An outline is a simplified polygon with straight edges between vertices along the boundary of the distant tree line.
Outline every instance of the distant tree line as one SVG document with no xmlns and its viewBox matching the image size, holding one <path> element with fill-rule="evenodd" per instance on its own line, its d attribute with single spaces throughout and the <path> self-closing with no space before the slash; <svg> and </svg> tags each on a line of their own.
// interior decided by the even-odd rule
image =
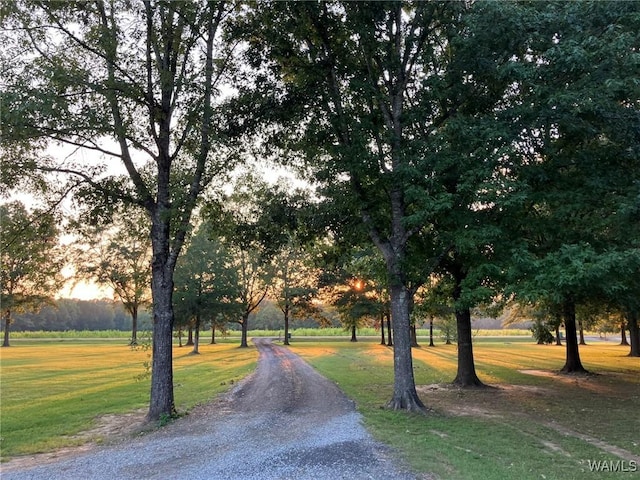
<svg viewBox="0 0 640 480">
<path fill-rule="evenodd" d="M 121 302 L 107 299 L 88 300 L 72 299 L 59 299 L 53 304 L 46 306 L 39 311 L 16 314 L 13 319 L 12 331 L 47 331 L 86 330 L 92 331 L 109 330 L 127 331 L 131 330 L 131 317 Z M 261 330 L 278 330 L 283 328 L 281 312 L 273 301 L 266 300 L 257 311 L 250 316 L 249 321 L 252 329 Z M 151 330 L 151 315 L 146 309 L 139 314 L 139 327 L 141 331 Z M 314 328 L 320 326 L 316 319 L 309 317 L 295 320 L 295 328 Z M 340 321 L 336 317 L 325 326 L 340 327 Z M 240 326 L 232 322 L 225 327 L 229 330 L 239 330 Z"/>
<path fill-rule="evenodd" d="M 12 330 L 17 331 L 37 331 L 41 330 L 50 331 L 81 330 L 114 330 L 127 331 L 131 329 L 131 317 L 124 308 L 121 302 L 105 299 L 95 300 L 59 299 L 54 304 L 46 306 L 39 311 L 16 314 L 13 319 Z M 150 315 L 144 311 L 141 315 L 141 326 L 143 330 L 150 329 Z"/>
</svg>

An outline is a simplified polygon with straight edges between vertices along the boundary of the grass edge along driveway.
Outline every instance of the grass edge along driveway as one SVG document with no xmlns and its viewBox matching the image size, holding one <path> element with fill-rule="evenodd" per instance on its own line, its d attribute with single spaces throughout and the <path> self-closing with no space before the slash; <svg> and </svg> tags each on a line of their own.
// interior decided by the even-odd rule
<svg viewBox="0 0 640 480">
<path fill-rule="evenodd" d="M 392 393 L 392 350 L 373 342 L 343 343 L 331 342 L 296 342 L 291 348 L 337 384 L 356 401 L 368 427 L 377 438 L 391 445 L 418 471 L 430 478 L 455 479 L 595 479 L 611 473 L 617 478 L 635 478 L 640 470 L 640 416 L 636 413 L 640 402 L 640 363 L 637 358 L 627 358 L 628 348 L 602 342 L 581 348 L 584 365 L 595 374 L 588 376 L 560 376 L 555 373 L 564 363 L 564 348 L 500 339 L 480 339 L 475 346 L 476 365 L 480 378 L 495 388 L 463 390 L 450 386 L 456 370 L 456 346 L 421 347 L 413 350 L 416 381 L 421 398 L 431 410 L 427 416 L 410 415 L 381 409 Z"/>
</svg>

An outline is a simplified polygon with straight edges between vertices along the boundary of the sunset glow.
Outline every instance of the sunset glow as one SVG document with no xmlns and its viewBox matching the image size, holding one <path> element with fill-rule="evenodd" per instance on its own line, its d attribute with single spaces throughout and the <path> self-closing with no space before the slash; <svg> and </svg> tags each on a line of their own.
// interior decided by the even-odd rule
<svg viewBox="0 0 640 480">
<path fill-rule="evenodd" d="M 61 290 L 58 295 L 59 298 L 70 298 L 82 300 L 91 300 L 107 298 L 112 300 L 113 296 L 113 292 L 110 288 L 82 280 L 74 284 L 69 283 L 66 287 Z"/>
</svg>

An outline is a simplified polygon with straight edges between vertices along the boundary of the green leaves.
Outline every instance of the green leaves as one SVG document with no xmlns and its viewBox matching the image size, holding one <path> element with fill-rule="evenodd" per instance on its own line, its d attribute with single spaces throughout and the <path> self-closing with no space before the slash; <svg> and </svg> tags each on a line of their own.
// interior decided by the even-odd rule
<svg viewBox="0 0 640 480">
<path fill-rule="evenodd" d="M 175 285 L 174 302 L 175 315 L 179 323 L 186 324 L 197 318 L 203 321 L 214 322 L 217 317 L 221 316 L 233 322 L 242 315 L 243 307 L 237 303 L 240 296 L 239 276 L 231 251 L 227 249 L 219 239 L 211 239 L 209 225 L 204 224 L 195 232 L 187 246 L 186 250 L 177 263 L 174 281 Z"/>
<path fill-rule="evenodd" d="M 0 214 L 2 230 L 0 249 L 0 273 L 1 302 L 3 310 L 17 312 L 35 310 L 53 298 L 62 286 L 61 270 L 64 264 L 64 260 L 58 241 L 59 232 L 56 226 L 56 218 L 50 213 L 35 210 L 30 213 L 20 201 L 0 205 Z"/>
</svg>

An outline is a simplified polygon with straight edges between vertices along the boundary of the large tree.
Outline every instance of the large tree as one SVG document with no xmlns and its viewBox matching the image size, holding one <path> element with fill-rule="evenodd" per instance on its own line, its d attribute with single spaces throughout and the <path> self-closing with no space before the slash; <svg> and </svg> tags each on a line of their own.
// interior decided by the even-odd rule
<svg viewBox="0 0 640 480">
<path fill-rule="evenodd" d="M 358 2 L 304 3 L 267 5 L 248 16 L 253 42 L 247 58 L 257 70 L 261 82 L 251 90 L 269 98 L 264 110 L 280 127 L 272 139 L 286 148 L 296 149 L 307 161 L 322 194 L 340 215 L 356 217 L 384 258 L 394 326 L 394 392 L 388 407 L 395 409 L 422 410 L 423 406 L 416 393 L 411 356 L 410 313 L 414 292 L 438 267 L 457 282 L 456 299 L 461 337 L 459 384 L 479 384 L 473 366 L 468 308 L 491 293 L 487 279 L 495 257 L 492 242 L 500 236 L 494 227 L 498 204 L 509 190 L 504 180 L 503 149 L 508 147 L 514 131 L 501 113 L 509 103 L 512 56 L 523 48 L 519 38 L 519 26 L 513 21 L 497 35 L 495 18 L 509 20 L 509 6 L 485 7 L 481 2 Z M 266 90 L 271 80 L 277 85 L 270 91 Z M 272 112 L 284 112 L 280 118 Z"/>
<path fill-rule="evenodd" d="M 142 206 L 149 216 L 152 251 L 153 351 L 149 420 L 174 413 L 172 354 L 173 310 L 172 306 L 173 274 L 177 259 L 183 246 L 193 210 L 201 192 L 215 175 L 232 166 L 222 145 L 226 138 L 220 134 L 227 116 L 217 109 L 230 56 L 222 44 L 221 28 L 234 6 L 224 2 L 170 2 L 151 0 L 139 2 L 95 0 L 80 2 L 17 1 L 6 7 L 2 25 L 8 45 L 2 58 L 5 82 L 3 94 L 3 149 L 12 167 L 53 170 L 74 176 L 84 182 L 84 198 L 94 209 L 122 201 Z M 23 158 L 25 142 L 45 146 L 64 145 L 71 147 L 57 151 L 58 162 L 42 163 L 40 151 Z"/>
<path fill-rule="evenodd" d="M 317 181 L 323 186 L 322 194 L 333 200 L 335 207 L 359 216 L 370 238 L 383 255 L 386 266 L 391 302 L 395 343 L 394 356 L 394 392 L 388 404 L 391 409 L 424 410 L 416 391 L 411 354 L 410 313 L 413 284 L 407 269 L 410 262 L 408 247 L 411 237 L 425 225 L 421 220 L 411 222 L 415 197 L 410 187 L 425 175 L 416 168 L 419 148 L 448 116 L 428 87 L 428 76 L 438 73 L 445 43 L 444 28 L 459 12 L 460 4 L 427 2 L 359 2 L 315 3 L 301 2 L 259 5 L 248 21 L 255 40 L 249 50 L 248 60 L 268 79 L 281 81 L 269 98 L 285 112 L 278 134 L 295 140 L 284 145 L 302 149 Z"/>
<path fill-rule="evenodd" d="M 530 48 L 520 60 L 522 75 L 517 85 L 514 120 L 523 131 L 518 143 L 521 159 L 516 172 L 521 185 L 516 189 L 511 206 L 519 205 L 517 217 L 521 223 L 519 248 L 515 248 L 514 265 L 519 273 L 517 292 L 532 301 L 541 300 L 561 311 L 567 333 L 564 372 L 584 372 L 579 353 L 576 332 L 576 306 L 595 298 L 627 298 L 637 274 L 633 266 L 638 264 L 638 204 L 640 160 L 640 122 L 637 111 L 640 98 L 640 86 L 637 81 L 637 46 L 640 41 L 640 27 L 637 4 L 630 2 L 562 2 L 547 4 L 533 4 L 528 7 L 528 24 L 534 28 L 526 34 Z"/>
<path fill-rule="evenodd" d="M 59 234 L 56 217 L 52 214 L 35 210 L 30 212 L 18 201 L 0 205 L 0 226 L 1 230 L 0 253 L 0 301 L 4 326 L 4 334 L 3 347 L 10 347 L 10 328 L 12 321 L 12 314 L 20 312 L 37 311 L 41 306 L 51 302 L 62 285 L 61 269 L 64 263 L 58 242 Z"/>
</svg>

